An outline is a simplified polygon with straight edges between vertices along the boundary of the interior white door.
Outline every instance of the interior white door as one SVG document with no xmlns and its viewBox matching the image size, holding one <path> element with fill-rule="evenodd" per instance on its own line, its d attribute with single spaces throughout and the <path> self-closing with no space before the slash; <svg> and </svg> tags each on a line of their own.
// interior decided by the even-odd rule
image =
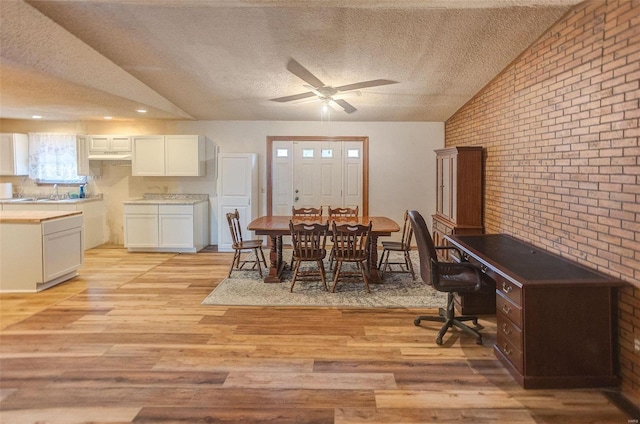
<svg viewBox="0 0 640 424">
<path fill-rule="evenodd" d="M 232 251 L 232 240 L 225 213 L 232 212 L 237 208 L 239 212 L 243 235 L 248 239 L 254 236 L 246 230 L 247 224 L 257 217 L 258 176 L 257 171 L 257 155 L 253 153 L 220 153 L 218 161 L 218 244 L 218 251 Z"/>
</svg>

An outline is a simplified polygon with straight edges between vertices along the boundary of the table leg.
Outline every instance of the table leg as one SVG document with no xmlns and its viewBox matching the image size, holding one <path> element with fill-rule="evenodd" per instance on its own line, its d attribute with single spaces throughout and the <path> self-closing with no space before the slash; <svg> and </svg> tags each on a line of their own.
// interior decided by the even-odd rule
<svg viewBox="0 0 640 424">
<path fill-rule="evenodd" d="M 378 236 L 371 234 L 370 237 L 369 267 L 369 281 L 373 283 L 381 283 L 382 280 L 379 274 L 378 263 L 378 257 L 377 244 Z"/>
<path fill-rule="evenodd" d="M 264 282 L 267 283 L 281 283 L 281 276 L 284 266 L 282 258 L 282 236 L 272 235 L 274 236 L 270 236 L 271 240 L 271 248 L 269 256 L 270 262 L 269 274 L 265 277 Z"/>
</svg>

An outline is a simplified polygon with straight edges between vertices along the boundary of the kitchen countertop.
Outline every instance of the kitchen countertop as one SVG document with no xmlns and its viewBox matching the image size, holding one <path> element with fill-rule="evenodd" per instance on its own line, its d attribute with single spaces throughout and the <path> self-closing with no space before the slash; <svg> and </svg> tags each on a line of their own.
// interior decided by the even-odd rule
<svg viewBox="0 0 640 424">
<path fill-rule="evenodd" d="M 145 194 L 143 198 L 126 200 L 122 203 L 126 205 L 145 204 L 155 204 L 192 205 L 199 203 L 208 201 L 208 195 L 196 194 Z"/>
<path fill-rule="evenodd" d="M 71 204 L 94 202 L 103 200 L 102 195 L 99 196 L 86 198 L 71 198 L 55 200 L 51 199 L 20 198 L 4 199 L 0 199 L 0 204 L 39 204 L 43 203 L 50 204 L 66 204 L 73 203 Z"/>
<path fill-rule="evenodd" d="M 82 211 L 0 211 L 0 223 L 25 223 L 29 224 L 34 223 L 40 223 L 45 221 L 69 216 L 82 215 Z"/>
</svg>

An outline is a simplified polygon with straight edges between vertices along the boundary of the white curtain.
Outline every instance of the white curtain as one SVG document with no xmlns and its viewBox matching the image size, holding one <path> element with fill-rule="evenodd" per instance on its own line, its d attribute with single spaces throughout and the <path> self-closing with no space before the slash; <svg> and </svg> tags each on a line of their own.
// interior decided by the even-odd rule
<svg viewBox="0 0 640 424">
<path fill-rule="evenodd" d="M 76 145 L 76 134 L 45 133 L 29 133 L 29 178 L 40 181 L 63 182 L 85 182 L 85 177 L 78 177 L 77 172 Z"/>
</svg>

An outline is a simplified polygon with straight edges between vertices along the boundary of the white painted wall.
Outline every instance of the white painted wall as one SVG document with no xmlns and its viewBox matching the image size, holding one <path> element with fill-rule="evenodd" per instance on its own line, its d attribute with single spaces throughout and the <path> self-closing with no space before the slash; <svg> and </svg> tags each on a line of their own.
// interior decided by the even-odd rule
<svg viewBox="0 0 640 424">
<path fill-rule="evenodd" d="M 254 152 L 259 154 L 259 180 L 261 189 L 260 208 L 261 213 L 266 213 L 266 136 L 369 136 L 369 182 L 369 209 L 371 215 L 386 215 L 401 223 L 405 209 L 417 209 L 427 216 L 435 212 L 435 156 L 432 150 L 444 147 L 444 122 L 325 122 L 237 121 L 151 121 L 118 123 L 86 122 L 79 123 L 41 122 L 2 120 L 0 126 L 1 132 L 62 132 L 69 131 L 91 134 L 197 134 L 206 136 L 207 173 L 205 177 L 131 177 L 131 167 L 104 164 L 102 176 L 91 181 L 89 190 L 104 195 L 109 231 L 109 243 L 123 244 L 122 201 L 138 197 L 147 192 L 188 193 L 201 193 L 210 195 L 210 230 L 212 245 L 217 242 L 217 217 L 215 153 L 217 149 L 222 152 Z M 0 182 L 16 180 L 9 177 L 0 177 Z"/>
</svg>

